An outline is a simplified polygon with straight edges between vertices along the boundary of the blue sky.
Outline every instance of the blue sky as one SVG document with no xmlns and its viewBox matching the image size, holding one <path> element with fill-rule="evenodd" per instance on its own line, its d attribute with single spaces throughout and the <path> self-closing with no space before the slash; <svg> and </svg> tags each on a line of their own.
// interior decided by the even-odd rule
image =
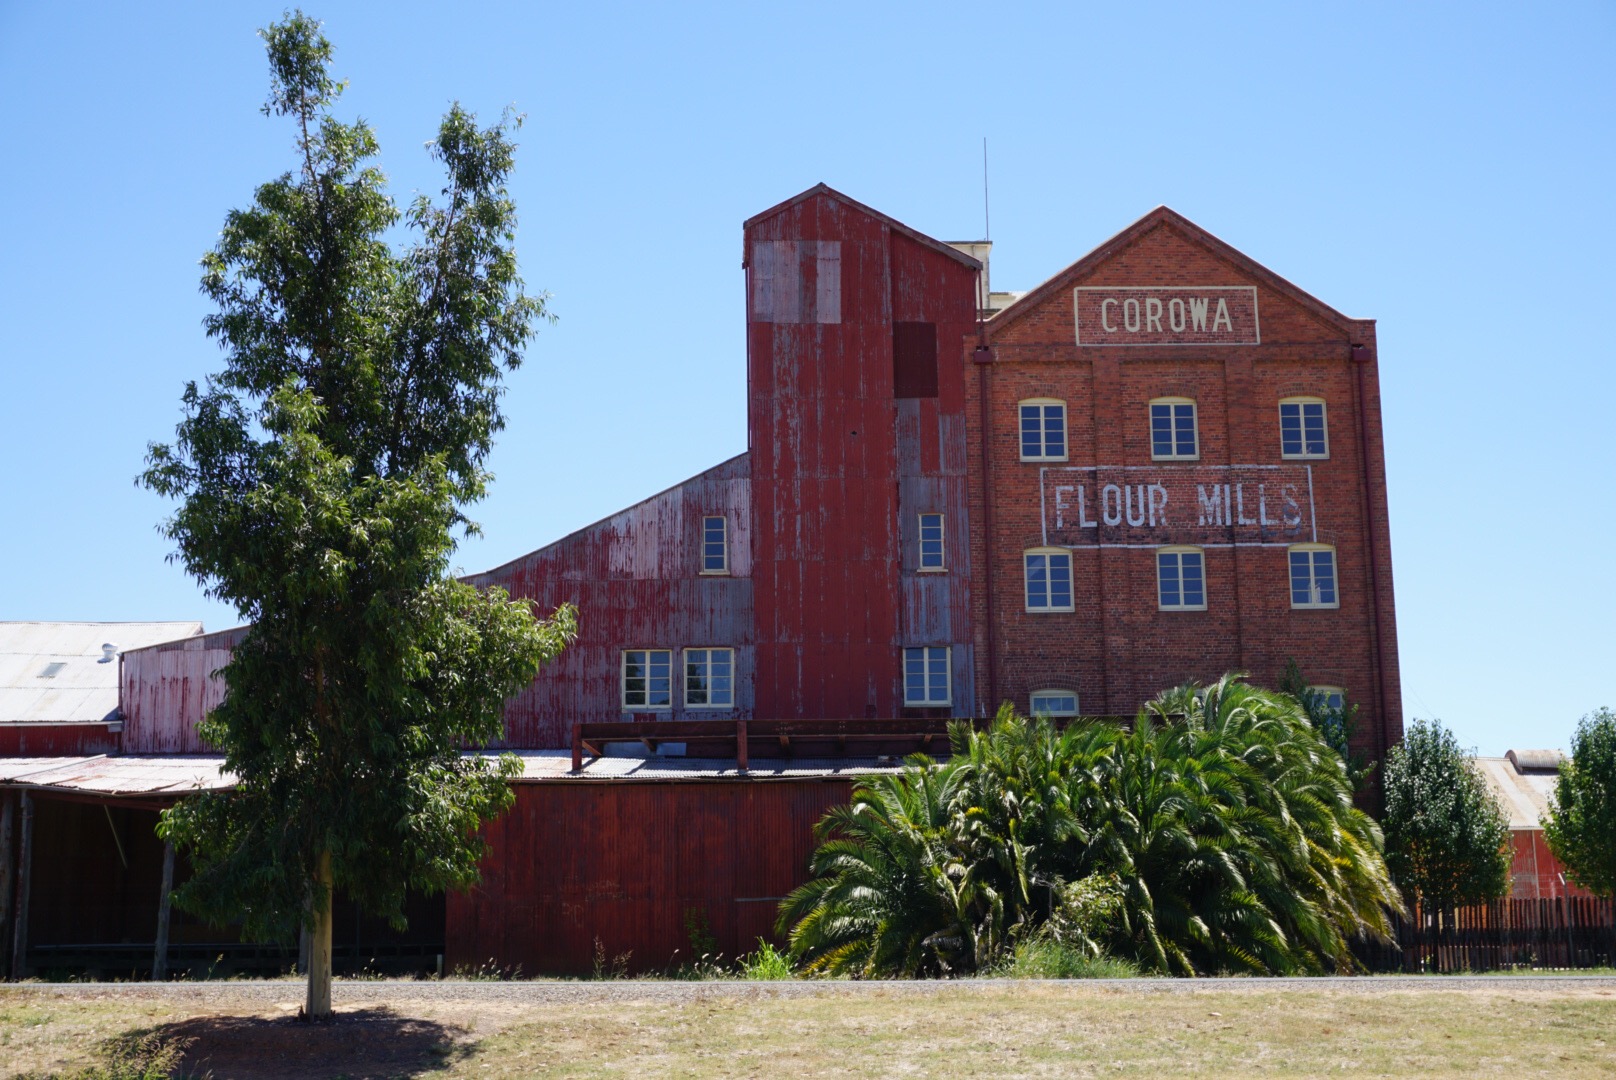
<svg viewBox="0 0 1616 1080">
<path fill-rule="evenodd" d="M 352 81 L 341 110 L 372 121 L 397 196 L 439 187 L 422 146 L 453 99 L 490 119 L 509 103 L 528 115 L 513 191 L 522 216 L 519 249 L 529 286 L 550 291 L 560 323 L 541 332 L 509 386 L 508 424 L 491 462 L 499 480 L 457 562 L 467 571 L 491 567 L 745 449 L 741 220 L 821 180 L 944 240 L 982 234 L 981 137 L 990 137 L 995 288 L 1030 288 L 1157 204 L 1166 203 L 1347 314 L 1378 319 L 1404 696 L 1409 716 L 1438 716 L 1486 754 L 1517 746 L 1566 746 L 1577 716 L 1616 699 L 1616 422 L 1616 327 L 1616 6 L 1487 4 L 734 5 L 356 4 L 310 3 L 337 47 L 335 73 Z M 147 442 L 171 436 L 182 384 L 221 365 L 202 331 L 197 258 L 212 245 L 225 212 L 291 163 L 291 129 L 257 113 L 268 85 L 257 28 L 279 16 L 280 4 L 78 5 L 0 2 L 0 100 L 7 103 L 0 280 L 1 619 L 235 619 L 168 562 L 155 526 L 170 508 L 133 484 Z"/>
</svg>

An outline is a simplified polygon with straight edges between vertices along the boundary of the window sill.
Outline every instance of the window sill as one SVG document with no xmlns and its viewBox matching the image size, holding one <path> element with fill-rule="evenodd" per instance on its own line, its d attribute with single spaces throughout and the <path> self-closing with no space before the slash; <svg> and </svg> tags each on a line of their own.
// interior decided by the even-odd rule
<svg viewBox="0 0 1616 1080">
<path fill-rule="evenodd" d="M 1158 605 L 1158 611 L 1166 613 L 1183 613 L 1204 612 L 1208 610 L 1207 605 L 1193 606 L 1185 606 L 1167 607 Z"/>
<path fill-rule="evenodd" d="M 1196 463 L 1200 461 L 1200 454 L 1189 456 L 1180 456 L 1176 455 L 1168 456 L 1162 456 L 1152 455 L 1152 462 L 1175 463 Z"/>
<path fill-rule="evenodd" d="M 727 569 L 723 570 L 703 570 L 699 572 L 698 576 L 707 576 L 714 577 L 731 576 L 731 572 Z"/>
<path fill-rule="evenodd" d="M 1045 607 L 1039 608 L 1025 607 L 1024 612 L 1030 614 L 1052 614 L 1075 613 L 1075 606 L 1073 607 Z"/>
<path fill-rule="evenodd" d="M 918 569 L 914 572 L 922 574 L 944 574 L 948 572 L 946 567 L 923 567 Z"/>
<path fill-rule="evenodd" d="M 1069 456 L 1061 456 L 1059 457 L 1020 457 L 1019 460 L 1024 463 L 1046 464 L 1049 463 L 1065 463 L 1069 461 Z"/>
<path fill-rule="evenodd" d="M 1340 606 L 1339 602 L 1326 604 L 1300 604 L 1292 603 L 1291 610 L 1339 610 Z"/>
<path fill-rule="evenodd" d="M 1281 454 L 1281 459 L 1287 461 L 1325 461 L 1330 459 L 1330 455 L 1327 452 L 1323 454 Z"/>
</svg>

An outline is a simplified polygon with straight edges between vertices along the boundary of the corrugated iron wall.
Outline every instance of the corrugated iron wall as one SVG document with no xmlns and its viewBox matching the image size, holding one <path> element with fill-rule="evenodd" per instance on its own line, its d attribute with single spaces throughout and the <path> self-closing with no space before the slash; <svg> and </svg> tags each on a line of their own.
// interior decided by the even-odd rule
<svg viewBox="0 0 1616 1080">
<path fill-rule="evenodd" d="M 622 709 L 619 682 L 622 649 L 665 648 L 676 651 L 690 647 L 727 647 L 735 649 L 735 709 L 687 710 L 676 688 L 673 708 L 656 714 L 669 719 L 721 719 L 753 715 L 754 688 L 752 551 L 748 456 L 744 454 L 511 563 L 467 580 L 479 586 L 499 585 L 514 595 L 533 599 L 544 614 L 569 601 L 579 607 L 579 639 L 525 691 L 506 705 L 506 747 L 555 748 L 570 745 L 572 722 L 630 719 Z M 722 515 L 727 521 L 730 573 L 720 576 L 701 575 L 701 518 Z"/>
<path fill-rule="evenodd" d="M 123 716 L 122 750 L 126 753 L 199 753 L 209 751 L 196 734 L 196 724 L 224 699 L 224 681 L 212 674 L 229 662 L 232 647 L 246 634 L 242 627 L 125 652 L 121 658 L 120 685 L 120 706 Z"/>
<path fill-rule="evenodd" d="M 748 281 L 748 361 L 759 716 L 853 718 L 898 715 L 902 707 L 900 663 L 902 644 L 953 645 L 955 714 L 971 712 L 964 470 L 963 388 L 957 348 L 974 315 L 975 270 L 896 231 L 889 222 L 828 193 L 815 193 L 749 221 L 745 236 Z M 939 397 L 897 400 L 894 383 L 894 320 L 934 323 L 940 344 Z M 923 510 L 945 510 L 955 572 L 919 579 L 906 555 L 910 518 Z"/>
<path fill-rule="evenodd" d="M 716 781 L 687 783 L 569 782 L 518 785 L 515 807 L 483 830 L 490 847 L 478 887 L 448 897 L 446 962 L 450 970 L 492 964 L 507 969 L 520 965 L 522 975 L 584 973 L 592 970 L 597 946 L 609 962 L 626 953 L 630 971 L 659 970 L 691 958 L 687 919 L 694 919 L 729 958 L 756 948 L 757 937 L 772 938 L 779 899 L 806 879 L 814 826 L 829 806 L 846 803 L 852 787 L 848 781 Z"/>
</svg>

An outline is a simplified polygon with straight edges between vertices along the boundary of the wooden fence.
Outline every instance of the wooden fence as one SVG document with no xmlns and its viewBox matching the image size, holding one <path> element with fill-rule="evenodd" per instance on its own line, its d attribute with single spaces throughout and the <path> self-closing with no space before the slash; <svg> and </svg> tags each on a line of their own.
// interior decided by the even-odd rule
<svg viewBox="0 0 1616 1080">
<path fill-rule="evenodd" d="M 1361 942 L 1354 951 L 1370 972 L 1455 973 L 1524 969 L 1559 971 L 1616 966 L 1616 901 L 1581 898 L 1506 900 L 1441 912 L 1416 911 L 1411 917 L 1396 919 L 1396 943 Z"/>
</svg>

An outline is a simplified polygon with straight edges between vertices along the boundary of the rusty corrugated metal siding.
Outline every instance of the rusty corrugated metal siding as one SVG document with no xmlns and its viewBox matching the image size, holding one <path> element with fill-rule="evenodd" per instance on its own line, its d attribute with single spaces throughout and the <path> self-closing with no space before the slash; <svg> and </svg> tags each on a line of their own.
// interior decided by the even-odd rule
<svg viewBox="0 0 1616 1080">
<path fill-rule="evenodd" d="M 196 727 L 203 717 L 223 700 L 225 689 L 222 679 L 213 674 L 227 664 L 233 648 L 247 631 L 241 627 L 123 653 L 119 702 L 123 715 L 122 750 L 129 754 L 203 753 L 208 750 L 197 735 Z"/>
<path fill-rule="evenodd" d="M 739 781 L 680 783 L 552 783 L 519 785 L 513 810 L 484 829 L 491 848 L 479 886 L 448 898 L 446 962 L 450 969 L 489 962 L 530 975 L 587 973 L 594 964 L 597 941 L 608 962 L 626 953 L 631 971 L 657 970 L 691 957 L 686 918 L 693 911 L 730 958 L 755 948 L 757 937 L 772 938 L 778 900 L 806 879 L 814 826 L 828 808 L 848 801 L 850 781 Z"/>
<path fill-rule="evenodd" d="M 900 671 L 903 644 L 952 646 L 954 713 L 967 716 L 974 700 L 968 619 L 963 375 L 957 349 L 975 314 L 976 265 L 827 190 L 818 189 L 747 223 L 749 420 L 752 454 L 759 716 L 853 718 L 898 715 L 903 706 Z M 937 397 L 898 400 L 894 384 L 894 321 L 934 323 L 940 348 Z M 915 576 L 905 540 L 914 514 L 935 509 L 947 514 L 946 538 L 955 572 Z"/>
<path fill-rule="evenodd" d="M 507 703 L 505 747 L 534 748 L 569 747 L 572 722 L 627 719 L 631 714 L 621 709 L 620 677 L 621 651 L 627 648 L 667 648 L 676 651 L 688 647 L 727 647 L 735 649 L 735 708 L 687 710 L 676 689 L 672 708 L 658 713 L 670 719 L 751 717 L 754 698 L 750 485 L 747 455 L 743 454 L 600 522 L 497 569 L 468 579 L 478 586 L 499 585 L 515 596 L 533 599 L 543 613 L 571 601 L 579 608 L 579 639 L 525 691 Z M 724 516 L 728 531 L 729 574 L 716 576 L 701 575 L 701 523 L 704 516 Z"/>
</svg>

